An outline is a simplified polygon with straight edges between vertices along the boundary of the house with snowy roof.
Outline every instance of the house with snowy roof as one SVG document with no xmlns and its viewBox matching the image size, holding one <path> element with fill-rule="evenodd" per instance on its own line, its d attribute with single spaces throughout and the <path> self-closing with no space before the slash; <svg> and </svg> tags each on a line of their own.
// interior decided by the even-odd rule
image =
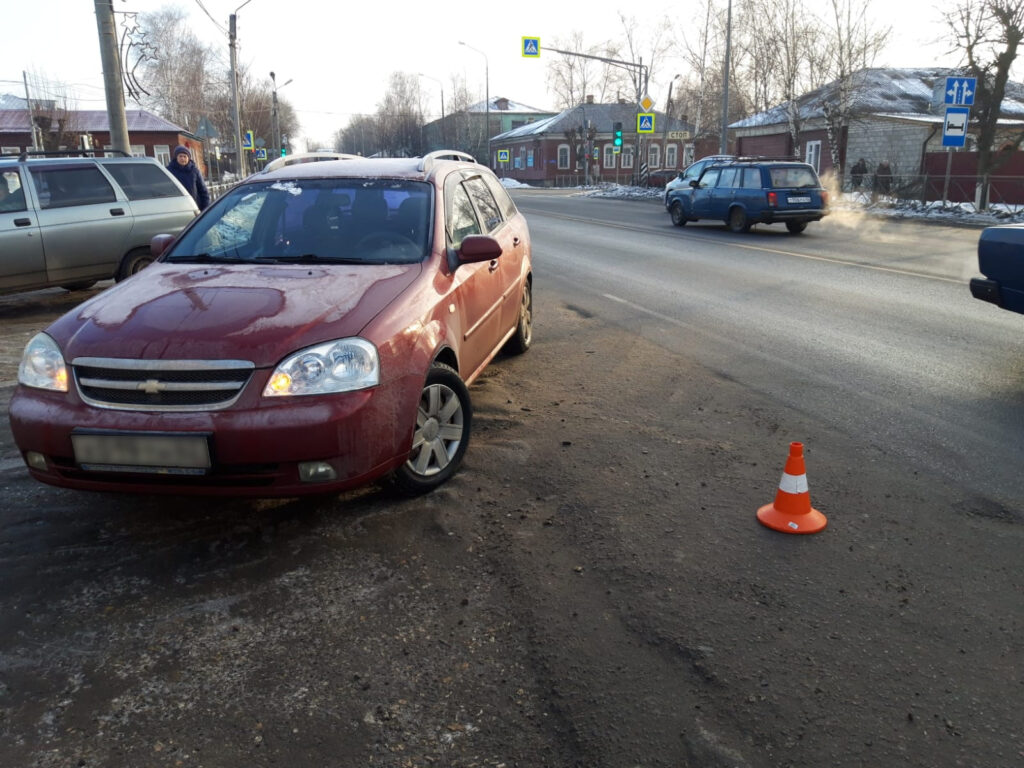
<svg viewBox="0 0 1024 768">
<path fill-rule="evenodd" d="M 664 175 L 673 175 L 684 166 L 684 149 L 691 139 L 693 127 L 688 123 L 656 111 L 645 114 L 653 115 L 643 127 L 636 105 L 630 102 L 596 103 L 589 96 L 587 101 L 541 120 L 512 129 L 490 138 L 490 154 L 498 160 L 494 168 L 501 175 L 536 186 L 572 186 L 587 182 L 593 183 L 606 182 L 627 184 L 664 183 Z M 621 131 L 622 146 L 615 146 L 615 133 L 617 124 Z M 640 127 L 651 128 L 650 132 L 637 132 Z"/>
<path fill-rule="evenodd" d="M 834 140 L 845 182 L 849 182 L 852 167 L 862 158 L 870 174 L 886 162 L 894 178 L 941 176 L 951 158 L 943 145 L 946 78 L 963 76 L 959 70 L 944 68 L 867 68 L 854 73 L 848 89 L 841 89 L 837 80 L 802 96 L 792 105 L 785 103 L 771 109 L 730 124 L 736 153 L 744 155 L 797 156 L 812 164 L 823 176 L 833 171 L 832 144 Z M 1002 105 L 1003 123 L 1008 133 L 1024 127 L 1024 85 L 1010 82 Z M 837 106 L 842 98 L 848 102 L 849 121 L 837 135 L 830 137 L 826 111 Z M 967 172 L 976 138 L 968 124 L 965 151 L 957 153 L 957 167 Z M 790 111 L 795 115 L 799 130 L 796 143 L 790 133 Z"/>
<path fill-rule="evenodd" d="M 556 112 L 526 105 L 503 96 L 495 96 L 471 105 L 467 109 L 447 115 L 424 125 L 423 134 L 427 152 L 442 149 L 454 148 L 468 151 L 484 163 L 487 156 L 487 138 L 551 116 Z M 490 166 L 495 168 L 496 158 L 492 158 Z"/>
<path fill-rule="evenodd" d="M 7 94 L 0 94 L 0 154 L 16 154 L 33 149 L 33 122 L 42 136 L 49 137 L 45 144 L 59 149 L 80 149 L 83 136 L 88 137 L 90 147 L 99 150 L 112 148 L 108 116 L 106 110 L 67 110 L 57 108 L 53 102 L 39 102 L 33 99 L 31 112 L 25 99 Z M 132 155 L 153 157 L 163 164 L 169 163 L 171 150 L 178 145 L 188 146 L 205 176 L 203 143 L 198 136 L 146 110 L 125 110 Z"/>
</svg>

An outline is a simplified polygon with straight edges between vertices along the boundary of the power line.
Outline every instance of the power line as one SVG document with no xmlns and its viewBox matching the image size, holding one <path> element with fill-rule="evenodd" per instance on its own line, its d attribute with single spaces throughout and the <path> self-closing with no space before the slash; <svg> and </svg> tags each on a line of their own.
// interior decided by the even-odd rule
<svg viewBox="0 0 1024 768">
<path fill-rule="evenodd" d="M 219 23 L 211 14 L 202 3 L 202 0 L 195 0 L 196 3 L 209 19 L 219 28 L 223 34 L 228 34 L 228 30 Z"/>
</svg>

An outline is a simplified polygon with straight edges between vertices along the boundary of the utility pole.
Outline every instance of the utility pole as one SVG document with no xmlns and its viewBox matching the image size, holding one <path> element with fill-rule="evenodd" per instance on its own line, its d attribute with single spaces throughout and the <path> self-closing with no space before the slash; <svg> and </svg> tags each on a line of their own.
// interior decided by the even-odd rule
<svg viewBox="0 0 1024 768">
<path fill-rule="evenodd" d="M 25 89 L 27 109 L 30 122 L 30 129 L 32 137 L 33 149 L 37 150 L 41 149 L 38 133 L 40 128 L 35 124 L 34 113 L 31 101 L 27 79 L 27 74 L 23 70 L 23 80 Z"/>
<path fill-rule="evenodd" d="M 725 57 L 723 75 L 723 85 L 722 118 L 720 142 L 720 154 L 727 154 L 728 150 L 728 119 L 729 97 L 729 79 L 731 44 L 731 30 L 732 0 L 728 1 L 727 27 Z"/>
<path fill-rule="evenodd" d="M 231 14 L 229 20 L 230 75 L 233 111 L 234 134 L 237 157 L 237 171 L 241 179 L 247 176 L 246 160 L 241 141 L 240 111 L 239 106 L 237 65 L 236 50 L 236 26 L 237 14 Z"/>
<path fill-rule="evenodd" d="M 122 151 L 127 155 L 131 154 L 130 141 L 127 124 L 122 86 L 122 70 L 117 44 L 117 39 L 112 0 L 94 0 L 99 37 L 100 49 L 104 78 L 106 103 L 107 109 L 111 144 L 113 149 Z"/>
</svg>

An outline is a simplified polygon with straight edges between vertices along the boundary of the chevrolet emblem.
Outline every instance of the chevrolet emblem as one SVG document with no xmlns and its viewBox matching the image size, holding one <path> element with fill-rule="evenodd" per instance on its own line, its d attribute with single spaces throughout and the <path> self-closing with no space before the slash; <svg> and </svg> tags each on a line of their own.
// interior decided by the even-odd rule
<svg viewBox="0 0 1024 768">
<path fill-rule="evenodd" d="M 150 395 L 157 394 L 163 391 L 165 387 L 159 380 L 149 379 L 137 385 L 139 389 Z"/>
</svg>

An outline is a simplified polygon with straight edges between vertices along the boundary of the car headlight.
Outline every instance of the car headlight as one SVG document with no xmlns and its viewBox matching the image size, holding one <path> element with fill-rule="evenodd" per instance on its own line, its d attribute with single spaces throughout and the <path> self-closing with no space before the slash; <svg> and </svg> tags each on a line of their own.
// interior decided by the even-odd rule
<svg viewBox="0 0 1024 768">
<path fill-rule="evenodd" d="M 68 373 L 63 356 L 56 342 L 44 333 L 39 333 L 30 340 L 26 346 L 19 366 L 18 377 L 19 383 L 26 386 L 60 392 L 68 392 Z"/>
<path fill-rule="evenodd" d="M 361 338 L 348 338 L 322 344 L 300 351 L 289 357 L 276 367 L 262 394 L 269 397 L 301 395 L 315 395 L 360 390 L 380 384 L 379 357 L 373 344 Z"/>
</svg>

